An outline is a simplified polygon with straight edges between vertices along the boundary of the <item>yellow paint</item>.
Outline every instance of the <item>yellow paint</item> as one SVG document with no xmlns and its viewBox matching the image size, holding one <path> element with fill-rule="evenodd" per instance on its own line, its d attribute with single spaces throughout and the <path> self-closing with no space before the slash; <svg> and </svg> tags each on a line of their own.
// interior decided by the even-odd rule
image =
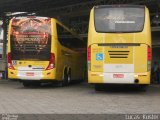
<svg viewBox="0 0 160 120">
<path fill-rule="evenodd" d="M 147 50 L 149 46 L 151 49 L 151 35 L 150 20 L 149 11 L 147 7 L 145 7 L 145 15 L 144 28 L 142 32 L 128 33 L 100 33 L 96 32 L 94 22 L 94 9 L 93 7 L 90 13 L 89 29 L 88 34 L 88 47 L 91 47 L 91 69 L 88 69 L 88 82 L 91 83 L 104 83 L 103 79 L 105 79 L 101 76 L 93 76 L 97 71 L 100 75 L 104 73 L 104 64 L 134 64 L 134 68 L 135 80 L 137 77 L 137 75 L 142 74 L 137 78 L 140 80 L 139 84 L 150 84 L 150 71 L 147 70 L 148 66 L 147 65 Z M 103 43 L 111 43 L 115 44 L 120 43 L 125 43 L 129 44 L 134 43 L 141 45 L 139 46 L 129 46 L 126 48 L 113 48 L 110 46 L 98 46 L 98 44 L 102 44 Z M 109 51 L 129 51 L 127 55 L 120 55 L 123 56 L 127 56 L 127 58 L 122 58 L 116 59 L 110 58 L 111 54 Z M 99 60 L 101 61 L 96 60 L 96 54 L 101 52 L 104 56 L 104 60 Z M 114 52 L 114 54 L 124 54 L 126 53 L 120 52 Z M 143 75 L 144 73 L 144 76 L 140 76 Z"/>
<path fill-rule="evenodd" d="M 18 67 L 26 67 L 29 65 L 36 66 L 40 66 L 45 69 L 43 71 L 42 69 L 43 78 L 40 80 L 62 80 L 64 75 L 64 70 L 67 69 L 68 73 L 70 68 L 71 70 L 71 79 L 74 80 L 81 79 L 84 77 L 85 65 L 86 60 L 85 55 L 86 54 L 82 53 L 72 50 L 61 45 L 58 39 L 57 30 L 57 24 L 69 32 L 74 36 L 78 37 L 77 34 L 68 29 L 68 28 L 61 23 L 55 19 L 51 18 L 51 29 L 52 33 L 51 40 L 51 53 L 54 53 L 55 57 L 55 66 L 53 69 L 49 70 L 45 70 L 47 67 L 49 63 L 49 59 L 48 61 L 42 61 L 24 60 L 17 60 L 17 65 L 14 65 L 15 70 L 9 69 L 8 67 L 8 78 L 17 80 L 18 78 Z M 12 45 L 10 43 L 11 39 L 10 37 L 12 21 L 11 19 L 9 26 L 8 39 L 8 53 L 10 53 L 12 52 L 10 48 L 11 48 Z M 66 52 L 71 54 L 71 56 L 65 56 L 62 52 Z M 80 38 L 79 40 L 81 40 Z"/>
</svg>

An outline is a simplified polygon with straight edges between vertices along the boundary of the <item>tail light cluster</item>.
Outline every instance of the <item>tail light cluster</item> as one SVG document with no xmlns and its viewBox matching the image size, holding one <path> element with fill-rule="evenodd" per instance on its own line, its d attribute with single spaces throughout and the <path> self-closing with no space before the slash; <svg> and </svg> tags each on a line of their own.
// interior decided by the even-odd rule
<svg viewBox="0 0 160 120">
<path fill-rule="evenodd" d="M 8 68 L 14 70 L 15 70 L 14 66 L 13 66 L 11 57 L 11 53 L 8 53 Z"/>
<path fill-rule="evenodd" d="M 92 69 L 91 68 L 91 46 L 89 46 L 87 50 L 87 54 L 88 64 L 88 70 Z"/>
<path fill-rule="evenodd" d="M 50 70 L 54 68 L 55 66 L 55 54 L 53 53 L 50 54 L 50 59 L 48 67 L 47 66 L 46 70 Z"/>
<path fill-rule="evenodd" d="M 151 69 L 151 49 L 148 45 L 147 54 L 147 58 L 148 70 L 149 72 Z"/>
<path fill-rule="evenodd" d="M 148 47 L 148 61 L 151 61 L 151 49 L 152 48 Z"/>
</svg>

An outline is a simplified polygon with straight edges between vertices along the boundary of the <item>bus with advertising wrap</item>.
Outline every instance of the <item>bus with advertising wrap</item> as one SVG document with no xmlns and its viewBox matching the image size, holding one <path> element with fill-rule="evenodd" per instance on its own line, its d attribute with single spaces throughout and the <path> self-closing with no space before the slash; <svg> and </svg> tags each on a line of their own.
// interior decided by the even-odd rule
<svg viewBox="0 0 160 120">
<path fill-rule="evenodd" d="M 78 80 L 83 79 L 84 75 L 85 63 L 85 44 L 81 38 L 77 34 L 73 32 L 61 23 L 55 19 L 46 17 L 29 16 L 27 17 L 15 17 L 11 20 L 9 25 L 8 46 L 8 78 L 14 80 L 20 80 L 24 86 L 29 86 L 34 83 L 49 82 L 60 81 L 64 87 L 66 85 L 72 80 Z"/>
<path fill-rule="evenodd" d="M 107 84 L 136 84 L 142 88 L 150 84 L 151 64 L 151 35 L 150 20 L 149 11 L 147 7 L 138 5 L 103 5 L 101 6 L 96 6 L 91 10 L 90 17 L 89 25 L 88 40 L 88 81 L 90 83 L 95 84 L 95 90 L 101 90 L 102 86 L 106 83 Z"/>
</svg>

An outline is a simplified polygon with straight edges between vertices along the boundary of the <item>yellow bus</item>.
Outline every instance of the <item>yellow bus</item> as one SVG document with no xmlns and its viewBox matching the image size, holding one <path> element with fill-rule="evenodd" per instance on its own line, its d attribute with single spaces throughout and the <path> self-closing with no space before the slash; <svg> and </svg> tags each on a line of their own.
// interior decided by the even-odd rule
<svg viewBox="0 0 160 120">
<path fill-rule="evenodd" d="M 29 16 L 27 17 L 15 17 L 11 20 L 9 25 L 8 46 L 8 78 L 14 80 L 20 80 L 25 87 L 29 86 L 34 83 L 49 82 L 60 81 L 64 87 L 66 85 L 72 80 L 78 80 L 83 79 L 84 75 L 85 63 L 85 44 L 81 38 L 75 33 L 70 30 L 60 22 L 53 18 L 33 16 Z"/>
<path fill-rule="evenodd" d="M 100 6 L 96 6 L 91 10 L 90 17 L 89 27 L 88 40 L 88 82 L 95 84 L 95 90 L 100 90 L 104 83 L 113 84 L 138 84 L 138 86 L 146 86 L 150 84 L 151 64 L 151 37 L 150 20 L 149 11 L 147 7 L 138 5 L 104 5 Z"/>
</svg>

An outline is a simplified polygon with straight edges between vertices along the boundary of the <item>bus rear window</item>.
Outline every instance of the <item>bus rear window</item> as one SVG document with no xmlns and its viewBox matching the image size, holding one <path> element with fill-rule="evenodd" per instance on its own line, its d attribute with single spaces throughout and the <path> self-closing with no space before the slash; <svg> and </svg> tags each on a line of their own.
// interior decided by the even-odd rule
<svg viewBox="0 0 160 120">
<path fill-rule="evenodd" d="M 119 7 L 109 6 L 104 6 L 100 7 L 95 7 L 94 11 L 95 13 L 95 28 L 97 32 L 105 33 L 110 32 L 112 33 L 117 32 L 121 33 L 126 32 L 126 33 L 135 32 L 141 32 L 143 30 L 144 24 L 144 7 L 131 7 L 123 6 Z"/>
<path fill-rule="evenodd" d="M 42 17 L 32 18 L 23 17 L 21 18 L 17 18 L 12 20 L 11 33 L 10 37 L 11 41 L 11 56 L 13 60 L 48 60 L 50 59 L 51 41 L 51 19 L 49 18 L 40 18 Z"/>
</svg>

